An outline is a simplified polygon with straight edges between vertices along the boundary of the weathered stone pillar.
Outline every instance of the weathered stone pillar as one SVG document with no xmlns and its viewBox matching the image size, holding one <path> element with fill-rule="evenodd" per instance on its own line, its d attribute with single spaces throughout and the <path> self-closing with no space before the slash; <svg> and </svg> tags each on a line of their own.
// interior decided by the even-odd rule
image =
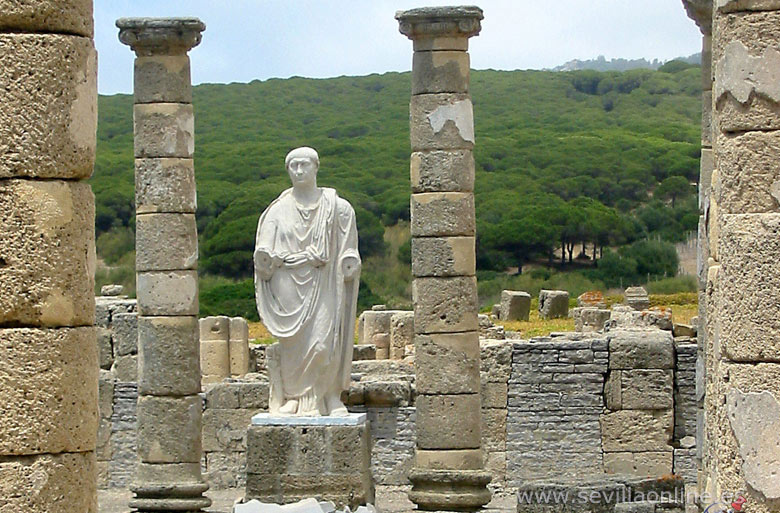
<svg viewBox="0 0 780 513">
<path fill-rule="evenodd" d="M 756 512 L 778 511 L 780 494 L 780 274 L 780 80 L 780 0 L 718 0 L 714 3 L 712 40 L 713 94 L 713 150 L 715 164 L 708 217 L 709 261 L 707 284 L 707 393 L 705 399 L 705 454 L 702 481 L 704 490 L 715 495 L 738 492 L 746 498 L 745 511 Z"/>
<path fill-rule="evenodd" d="M 414 41 L 411 109 L 411 217 L 413 289 L 417 387 L 417 441 L 415 465 L 408 478 L 414 484 L 409 498 L 424 510 L 475 510 L 489 502 L 491 496 L 486 487 L 491 476 L 485 471 L 481 443 L 480 390 L 480 366 L 477 285 L 475 271 L 474 159 L 472 152 L 474 141 L 473 113 L 469 93 L 470 62 L 468 52 L 468 38 L 479 33 L 482 10 L 476 7 L 438 7 L 417 9 L 396 13 L 401 32 Z"/>
<path fill-rule="evenodd" d="M 196 195 L 193 162 L 193 143 L 194 123 L 188 51 L 199 43 L 205 26 L 200 20 L 192 18 L 124 18 L 117 21 L 120 40 L 135 50 L 135 81 L 134 130 L 136 197 L 136 258 L 139 347 L 139 394 L 137 414 L 139 462 L 134 483 L 131 488 L 136 494 L 129 507 L 144 511 L 196 511 L 209 506 L 211 501 L 202 495 L 208 488 L 201 474 L 201 418 L 202 414 L 198 330 Z"/>
<path fill-rule="evenodd" d="M 710 266 L 715 264 L 715 260 L 709 257 L 718 253 L 710 250 L 711 239 L 710 232 L 717 235 L 717 203 L 712 194 L 713 178 L 717 181 L 717 174 L 713 175 L 714 166 L 712 116 L 712 86 L 713 82 L 712 67 L 712 0 L 682 0 L 690 18 L 694 20 L 702 32 L 701 72 L 702 76 L 702 121 L 699 193 L 699 215 L 697 259 L 697 271 L 699 287 L 699 320 L 697 336 L 696 394 L 697 400 L 696 458 L 700 471 L 703 464 L 705 442 L 704 415 L 704 398 L 706 390 L 706 362 L 708 334 L 707 309 L 707 278 Z M 716 239 L 712 236 L 712 243 L 716 243 Z"/>
<path fill-rule="evenodd" d="M 94 196 L 86 180 L 92 173 L 95 155 L 97 112 L 96 66 L 91 0 L 39 0 L 32 2 L 0 1 L 0 510 L 40 513 L 97 512 L 97 480 L 95 454 L 97 430 L 98 349 L 95 331 L 94 266 Z"/>
</svg>

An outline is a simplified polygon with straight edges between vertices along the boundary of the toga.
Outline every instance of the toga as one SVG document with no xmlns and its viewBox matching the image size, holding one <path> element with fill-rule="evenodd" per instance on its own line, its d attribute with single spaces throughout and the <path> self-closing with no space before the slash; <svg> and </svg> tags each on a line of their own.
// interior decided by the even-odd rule
<svg viewBox="0 0 780 513">
<path fill-rule="evenodd" d="M 334 189 L 322 188 L 320 198 L 313 207 L 304 207 L 295 200 L 291 189 L 286 190 L 268 206 L 258 222 L 255 250 L 255 288 L 258 311 L 263 324 L 280 342 L 268 366 L 271 380 L 269 409 L 274 414 L 284 402 L 293 399 L 298 401 L 297 415 L 329 415 L 342 391 L 349 388 L 353 347 L 354 325 L 359 278 L 357 273 L 349 282 L 345 279 L 343 266 L 350 263 L 359 265 L 358 241 L 355 213 L 350 204 L 339 197 Z M 257 265 L 258 251 L 268 252 L 279 263 L 269 279 L 263 279 Z M 293 265 L 281 262 L 284 257 L 303 253 L 310 259 Z"/>
</svg>

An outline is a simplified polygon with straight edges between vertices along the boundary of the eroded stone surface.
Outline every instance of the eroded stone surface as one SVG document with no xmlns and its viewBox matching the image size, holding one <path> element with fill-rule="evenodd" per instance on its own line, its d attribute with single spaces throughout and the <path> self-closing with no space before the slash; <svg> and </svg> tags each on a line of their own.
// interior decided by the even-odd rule
<svg viewBox="0 0 780 513">
<path fill-rule="evenodd" d="M 134 79 L 134 103 L 192 103 L 192 92 L 190 72 L 190 63 L 188 55 L 156 55 L 139 57 L 135 60 Z"/>
<path fill-rule="evenodd" d="M 780 162 L 776 159 L 780 151 L 780 131 L 758 131 L 729 135 L 721 135 L 718 139 L 718 154 L 717 163 L 720 180 L 719 195 L 717 199 L 719 207 L 723 213 L 730 214 L 765 213 L 777 212 L 780 205 Z"/>
<path fill-rule="evenodd" d="M 731 389 L 727 397 L 727 406 L 729 422 L 734 433 L 742 460 L 742 470 L 748 484 L 769 499 L 780 499 L 780 481 L 776 478 L 780 472 L 780 448 L 778 444 L 778 433 L 780 433 L 780 404 L 775 396 L 767 391 L 759 393 L 744 393 L 738 389 Z"/>
<path fill-rule="evenodd" d="M 412 96 L 410 107 L 411 117 L 411 142 L 413 151 L 434 150 L 469 150 L 473 148 L 474 140 L 473 110 L 470 98 L 467 94 L 439 93 Z"/>
<path fill-rule="evenodd" d="M 672 409 L 666 410 L 621 410 L 601 415 L 600 421 L 602 437 L 602 445 L 605 452 L 671 451 L 671 444 L 674 420 Z"/>
<path fill-rule="evenodd" d="M 198 315 L 198 288 L 196 271 L 169 271 L 167 272 L 142 272 L 137 274 L 137 289 L 139 313 L 146 316 L 177 315 Z"/>
<path fill-rule="evenodd" d="M 415 340 L 415 362 L 417 391 L 422 394 L 451 394 L 478 393 L 480 389 L 479 384 L 480 361 L 478 332 L 474 332 L 428 335 L 416 335 Z"/>
<path fill-rule="evenodd" d="M 137 214 L 156 213 L 194 213 L 197 206 L 193 159 L 165 158 L 135 159 L 135 190 L 136 210 Z"/>
<path fill-rule="evenodd" d="M 138 385 L 140 394 L 159 395 L 187 395 L 200 393 L 200 368 L 198 338 L 198 323 L 196 317 L 184 316 L 176 317 L 139 317 L 138 322 L 138 330 L 140 343 L 138 357 Z"/>
<path fill-rule="evenodd" d="M 191 104 L 170 103 L 153 103 L 151 104 L 135 104 L 134 109 L 134 137 L 135 157 L 140 158 L 157 157 L 192 158 L 194 151 L 194 121 L 193 108 Z"/>
<path fill-rule="evenodd" d="M 192 463 L 199 462 L 201 458 L 201 423 L 202 401 L 199 395 L 194 396 L 172 397 L 139 396 L 137 414 L 138 420 L 138 453 L 140 460 L 149 463 Z"/>
<path fill-rule="evenodd" d="M 35 329 L 0 329 L 0 391 L 0 454 L 10 455 L 88 451 L 94 449 L 98 424 L 97 400 L 98 384 L 98 351 L 94 328 Z"/>
<path fill-rule="evenodd" d="M 5 31 L 59 33 L 72 34 L 89 37 L 93 36 L 93 0 L 4 0 L 0 6 L 0 30 Z"/>
<path fill-rule="evenodd" d="M 50 34 L 18 34 L 0 33 L 0 82 L 5 86 L 0 89 L 0 164 L 0 178 L 19 177 L 81 179 L 91 176 L 95 157 L 97 116 L 96 54 L 91 38 Z M 0 10 L 0 27 L 5 13 L 5 3 Z M 22 11 L 33 10 L 26 5 L 17 7 Z"/>
<path fill-rule="evenodd" d="M 415 279 L 412 286 L 413 300 L 415 307 L 415 331 L 422 334 L 431 333 L 477 331 L 479 327 L 477 318 L 478 306 L 476 277 L 455 277 L 453 278 L 421 278 Z"/>
<path fill-rule="evenodd" d="M 780 361 L 780 319 L 777 315 L 776 306 L 780 300 L 780 262 L 777 257 L 780 252 L 780 214 L 755 214 L 739 215 L 722 215 L 720 246 L 721 266 L 719 280 L 719 300 L 715 314 L 720 325 L 719 336 L 725 354 L 733 361 Z"/>
<path fill-rule="evenodd" d="M 432 277 L 467 276 L 474 275 L 476 271 L 475 242 L 475 237 L 416 237 L 411 240 L 412 260 L 412 275 L 418 277 Z"/>
<path fill-rule="evenodd" d="M 474 198 L 472 193 L 443 192 L 441 193 L 425 193 L 413 194 L 411 200 L 411 233 L 413 237 L 433 237 L 474 236 L 476 229 Z"/>
<path fill-rule="evenodd" d="M 8 459 L 0 462 L 0 495 L 3 499 L 2 507 L 5 511 L 12 512 L 41 513 L 97 513 L 96 467 L 95 456 L 93 452 L 74 453 L 25 457 Z"/>
<path fill-rule="evenodd" d="M 136 271 L 160 271 L 196 269 L 198 261 L 198 249 L 197 228 L 194 214 L 184 214 L 170 213 L 168 214 L 145 214 L 136 216 Z"/>
<path fill-rule="evenodd" d="M 421 449 L 480 449 L 481 434 L 480 399 L 479 394 L 461 394 L 459 395 L 421 395 L 417 397 L 417 447 Z"/>
<path fill-rule="evenodd" d="M 518 320 L 529 321 L 531 297 L 527 292 L 518 291 L 503 290 L 501 293 L 500 319 L 505 320 L 514 321 Z"/>
<path fill-rule="evenodd" d="M 475 163 L 472 150 L 437 151 L 412 152 L 410 160 L 410 174 L 413 193 L 424 192 L 473 192 L 475 176 Z"/>
<path fill-rule="evenodd" d="M 0 180 L 0 306 L 0 326 L 69 326 L 92 325 L 95 319 L 94 284 L 95 257 L 94 238 L 94 198 L 89 184 L 61 181 Z"/>
<path fill-rule="evenodd" d="M 425 52 L 417 51 L 413 55 L 412 94 L 441 93 L 468 93 L 470 70 L 470 60 L 467 52 L 459 51 L 429 51 Z"/>
</svg>

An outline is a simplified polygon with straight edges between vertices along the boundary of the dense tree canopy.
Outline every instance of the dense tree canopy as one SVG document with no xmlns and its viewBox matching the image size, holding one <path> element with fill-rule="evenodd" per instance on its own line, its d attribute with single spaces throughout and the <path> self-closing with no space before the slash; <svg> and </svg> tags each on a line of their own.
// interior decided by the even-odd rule
<svg viewBox="0 0 780 513">
<path fill-rule="evenodd" d="M 478 256 L 481 269 L 519 268 L 533 260 L 556 262 L 604 256 L 601 267 L 612 267 L 624 274 L 658 274 L 657 269 L 646 269 L 645 251 L 629 255 L 604 250 L 651 238 L 675 242 L 697 227 L 695 195 L 700 149 L 700 68 L 676 63 L 655 71 L 599 72 L 475 71 L 471 77 L 476 126 Z M 210 84 L 193 88 L 196 123 L 196 166 L 201 263 L 203 273 L 235 278 L 249 277 L 256 222 L 270 201 L 289 185 L 283 158 L 290 149 L 304 144 L 317 148 L 321 157 L 320 185 L 336 188 L 356 209 L 362 256 L 385 254 L 384 228 L 409 219 L 408 136 L 409 74 L 389 73 L 362 77 L 344 77 L 322 80 L 297 78 L 222 85 Z M 131 251 L 134 225 L 133 188 L 132 96 L 118 95 L 99 99 L 98 155 L 92 183 L 97 198 L 98 252 L 111 263 Z"/>
</svg>

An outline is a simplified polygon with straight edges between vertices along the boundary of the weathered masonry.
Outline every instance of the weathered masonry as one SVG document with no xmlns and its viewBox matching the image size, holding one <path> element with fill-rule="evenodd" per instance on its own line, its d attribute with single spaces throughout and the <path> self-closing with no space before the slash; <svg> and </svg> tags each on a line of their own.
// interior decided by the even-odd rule
<svg viewBox="0 0 780 513">
<path fill-rule="evenodd" d="M 97 406 L 98 354 L 95 336 L 94 269 L 94 199 L 90 185 L 84 181 L 92 175 L 95 153 L 97 114 L 96 64 L 91 0 L 39 0 L 24 2 L 1 0 L 0 5 L 0 243 L 0 494 L 3 510 L 37 513 L 97 512 L 95 453 L 98 417 Z"/>
</svg>

